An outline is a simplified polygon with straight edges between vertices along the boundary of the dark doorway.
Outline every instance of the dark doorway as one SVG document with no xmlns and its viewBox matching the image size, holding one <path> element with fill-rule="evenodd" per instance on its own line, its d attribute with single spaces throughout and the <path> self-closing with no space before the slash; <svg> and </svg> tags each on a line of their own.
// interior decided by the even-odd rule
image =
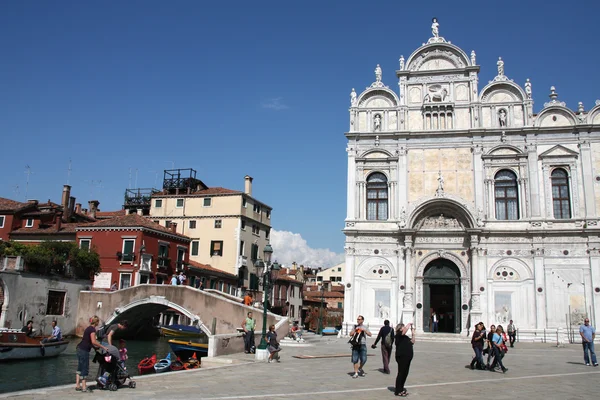
<svg viewBox="0 0 600 400">
<path fill-rule="evenodd" d="M 431 262 L 425 269 L 423 283 L 423 325 L 425 333 L 433 331 L 433 312 L 435 311 L 438 323 L 438 332 L 459 333 L 460 329 L 461 312 L 460 307 L 460 274 L 459 270 L 454 263 L 446 259 L 438 259 Z"/>
<path fill-rule="evenodd" d="M 429 285 L 430 291 L 430 314 L 436 313 L 438 321 L 438 332 L 454 332 L 454 322 L 455 300 L 454 285 L 443 284 L 437 285 L 433 284 Z"/>
</svg>

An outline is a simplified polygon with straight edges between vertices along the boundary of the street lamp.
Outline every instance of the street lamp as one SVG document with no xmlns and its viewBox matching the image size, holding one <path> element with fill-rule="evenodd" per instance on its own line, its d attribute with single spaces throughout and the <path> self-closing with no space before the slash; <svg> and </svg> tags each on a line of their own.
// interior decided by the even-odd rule
<svg viewBox="0 0 600 400">
<path fill-rule="evenodd" d="M 274 270 L 280 270 L 281 266 L 277 262 L 271 263 L 271 256 L 273 252 L 273 248 L 268 243 L 263 250 L 264 261 L 259 259 L 257 260 L 255 265 L 258 277 L 262 275 L 262 282 L 264 294 L 263 307 L 263 324 L 261 340 L 258 349 L 262 350 L 267 349 L 268 345 L 266 340 L 267 324 L 267 316 L 268 300 L 271 284 L 270 274 Z"/>
<path fill-rule="evenodd" d="M 323 315 L 322 317 L 323 308 L 324 296 L 325 286 L 323 283 L 321 286 L 321 306 L 319 312 L 319 321 L 318 325 L 317 334 L 321 334 L 322 336 L 323 328 Z"/>
</svg>

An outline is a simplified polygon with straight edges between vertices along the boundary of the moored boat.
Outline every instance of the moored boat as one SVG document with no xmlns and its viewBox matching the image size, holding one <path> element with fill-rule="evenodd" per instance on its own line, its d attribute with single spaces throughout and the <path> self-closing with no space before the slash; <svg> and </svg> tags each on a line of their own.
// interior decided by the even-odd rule
<svg viewBox="0 0 600 400">
<path fill-rule="evenodd" d="M 185 371 L 186 370 L 200 368 L 201 364 L 200 360 L 197 359 L 196 353 L 194 353 L 187 361 L 183 363 Z"/>
<path fill-rule="evenodd" d="M 178 356 L 177 359 L 171 363 L 170 370 L 173 371 L 179 371 L 184 369 L 184 364 L 180 359 Z"/>
<path fill-rule="evenodd" d="M 200 337 L 204 335 L 204 334 L 198 327 L 178 324 L 173 324 L 175 325 L 164 326 L 160 328 L 162 335 L 170 337 Z"/>
<path fill-rule="evenodd" d="M 173 352 L 180 358 L 185 360 L 192 357 L 192 354 L 196 353 L 198 357 L 203 357 L 207 356 L 208 352 L 208 344 L 200 343 L 196 343 L 189 341 L 180 340 L 174 339 L 168 340 L 168 342 Z"/>
<path fill-rule="evenodd" d="M 70 342 L 63 340 L 56 342 L 41 343 L 42 337 L 32 338 L 27 336 L 25 333 L 15 329 L 0 329 L 0 361 L 54 357 L 65 351 Z"/>
<path fill-rule="evenodd" d="M 339 330 L 334 327 L 327 327 L 322 329 L 322 335 L 337 335 L 339 332 Z"/>
<path fill-rule="evenodd" d="M 155 354 L 150 357 L 147 357 L 140 361 L 138 365 L 138 370 L 141 376 L 142 375 L 150 373 L 155 372 L 154 367 L 157 361 L 157 358 Z"/>
<path fill-rule="evenodd" d="M 166 357 L 166 358 L 160 360 L 155 363 L 154 368 L 156 372 L 157 373 L 165 372 L 169 370 L 172 363 L 171 359 L 171 355 L 169 352 Z"/>
</svg>

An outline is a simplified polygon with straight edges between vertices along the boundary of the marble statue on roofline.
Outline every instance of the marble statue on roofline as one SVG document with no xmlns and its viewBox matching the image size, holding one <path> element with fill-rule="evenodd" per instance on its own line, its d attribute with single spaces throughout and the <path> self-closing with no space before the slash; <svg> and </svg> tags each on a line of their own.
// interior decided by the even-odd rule
<svg viewBox="0 0 600 400">
<path fill-rule="evenodd" d="M 500 56 L 497 62 L 498 72 L 498 76 L 504 76 L 504 62 Z"/>
<path fill-rule="evenodd" d="M 378 63 L 375 69 L 376 82 L 381 82 L 382 78 L 382 70 L 379 64 Z"/>
<path fill-rule="evenodd" d="M 431 26 L 433 37 L 437 39 L 438 37 L 439 39 L 439 24 L 437 20 L 438 19 L 434 17 L 432 20 L 432 24 Z"/>
<path fill-rule="evenodd" d="M 404 70 L 405 66 L 405 60 L 402 54 L 399 59 L 399 66 L 400 70 Z"/>
<path fill-rule="evenodd" d="M 473 65 L 476 65 L 476 54 L 474 50 L 472 50 L 471 53 L 470 57 L 471 61 L 472 66 Z"/>
<path fill-rule="evenodd" d="M 524 86 L 525 88 L 525 92 L 527 96 L 528 99 L 531 99 L 532 97 L 532 86 L 529 78 L 528 77 Z"/>
<path fill-rule="evenodd" d="M 357 102 L 357 94 L 354 88 L 353 87 L 350 95 L 351 99 L 351 106 L 356 106 Z"/>
</svg>

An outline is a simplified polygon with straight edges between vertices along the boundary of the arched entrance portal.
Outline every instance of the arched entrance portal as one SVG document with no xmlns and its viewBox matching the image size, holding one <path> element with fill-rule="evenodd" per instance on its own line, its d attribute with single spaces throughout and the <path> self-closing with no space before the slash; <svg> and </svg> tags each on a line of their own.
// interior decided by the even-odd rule
<svg viewBox="0 0 600 400">
<path fill-rule="evenodd" d="M 432 331 L 432 312 L 435 311 L 438 319 L 438 332 L 460 333 L 461 329 L 461 310 L 460 273 L 459 269 L 451 260 L 440 258 L 430 262 L 425 268 L 423 276 L 423 325 L 425 333 Z"/>
</svg>

